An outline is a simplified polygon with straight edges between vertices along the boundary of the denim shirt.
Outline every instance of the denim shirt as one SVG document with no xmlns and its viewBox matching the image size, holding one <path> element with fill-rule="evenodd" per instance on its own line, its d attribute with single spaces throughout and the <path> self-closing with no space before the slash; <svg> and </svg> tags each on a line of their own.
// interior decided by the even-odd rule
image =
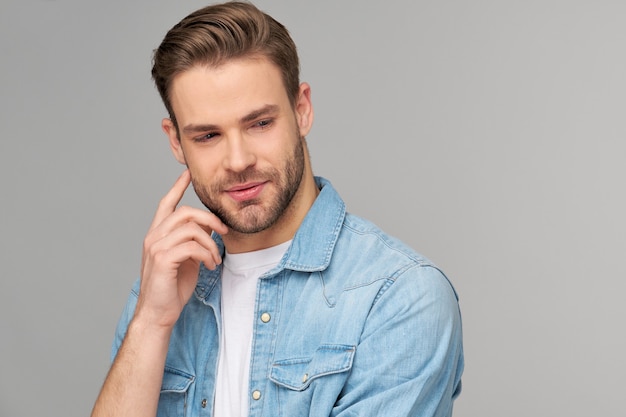
<svg viewBox="0 0 626 417">
<path fill-rule="evenodd" d="M 292 243 L 279 264 L 259 279 L 256 297 L 249 386 L 249 417 L 350 416 L 421 416 L 451 416 L 453 399 L 460 393 L 463 362 L 461 320 L 456 293 L 442 272 L 429 261 L 367 221 L 346 212 L 344 203 L 326 179 L 316 177 L 321 191 L 293 239 Z M 212 416 L 221 325 L 220 306 L 221 268 L 211 271 L 201 266 L 197 287 L 173 329 L 166 361 L 157 416 Z M 138 281 L 132 291 L 117 329 L 112 355 L 116 355 L 136 306 L 139 285 Z M 224 245 L 217 234 L 214 239 L 224 254 Z"/>
</svg>

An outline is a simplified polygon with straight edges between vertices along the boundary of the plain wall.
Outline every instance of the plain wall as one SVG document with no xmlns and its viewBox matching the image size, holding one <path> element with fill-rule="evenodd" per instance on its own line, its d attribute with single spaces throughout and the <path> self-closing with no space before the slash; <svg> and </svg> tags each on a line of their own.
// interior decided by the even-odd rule
<svg viewBox="0 0 626 417">
<path fill-rule="evenodd" d="M 626 2 L 605 0 L 477 1 L 257 1 L 257 5 L 288 26 L 302 54 L 302 79 L 311 83 L 317 120 L 308 139 L 315 173 L 329 178 L 345 199 L 350 211 L 372 220 L 442 266 L 460 294 L 464 322 L 466 363 L 464 390 L 455 407 L 455 416 L 622 416 L 626 368 L 625 303 L 626 200 L 624 182 L 626 175 Z M 109 353 L 114 327 L 139 268 L 142 241 L 157 204 L 182 169 L 172 158 L 159 123 L 165 112 L 149 77 L 151 53 L 168 29 L 189 12 L 206 4 L 201 1 L 154 1 L 2 0 L 0 7 L 0 353 L 0 417 L 88 416 L 109 365 Z M 186 203 L 198 204 L 191 194 Z"/>
</svg>

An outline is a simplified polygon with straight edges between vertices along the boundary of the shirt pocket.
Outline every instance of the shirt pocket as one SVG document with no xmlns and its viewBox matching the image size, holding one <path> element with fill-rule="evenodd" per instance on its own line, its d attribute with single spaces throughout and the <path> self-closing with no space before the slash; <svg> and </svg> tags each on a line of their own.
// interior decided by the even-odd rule
<svg viewBox="0 0 626 417">
<path fill-rule="evenodd" d="M 301 391 L 306 389 L 317 379 L 324 376 L 348 371 L 351 367 L 355 350 L 355 346 L 341 345 L 331 345 L 329 344 L 318 347 L 313 356 L 308 358 L 299 358 L 280 360 L 273 363 L 270 373 L 270 379 L 277 384 L 286 388 L 297 391 Z"/>
<path fill-rule="evenodd" d="M 167 366 L 164 371 L 157 413 L 157 417 L 181 417 L 186 415 L 186 409 L 188 393 L 189 389 L 196 377 L 187 373 Z"/>
<path fill-rule="evenodd" d="M 281 416 L 308 415 L 317 409 L 316 413 L 321 415 L 327 411 L 317 408 L 321 407 L 332 407 L 341 391 L 353 362 L 356 347 L 347 345 L 325 344 L 318 347 L 311 357 L 286 359 L 275 361 L 270 370 L 269 379 L 277 385 L 277 394 L 278 408 Z M 316 404 L 312 404 L 312 398 L 316 398 Z"/>
</svg>

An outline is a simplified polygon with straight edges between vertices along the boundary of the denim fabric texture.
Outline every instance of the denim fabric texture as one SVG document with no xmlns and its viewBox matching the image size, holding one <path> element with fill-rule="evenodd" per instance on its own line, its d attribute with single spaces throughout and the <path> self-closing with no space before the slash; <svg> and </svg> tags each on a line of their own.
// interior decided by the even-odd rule
<svg viewBox="0 0 626 417">
<path fill-rule="evenodd" d="M 454 399 L 461 391 L 461 375 L 464 367 L 461 320 L 457 295 L 445 275 L 431 262 L 369 222 L 346 212 L 345 204 L 327 180 L 315 177 L 321 191 L 279 264 L 260 278 L 257 289 L 249 389 L 250 417 L 366 416 L 451 416 Z M 196 417 L 212 415 L 216 368 L 219 354 L 221 268 L 212 271 L 201 267 L 195 293 L 184 309 L 172 333 L 163 379 L 158 416 Z M 140 287 L 136 282 L 117 328 L 112 354 L 116 355 L 134 311 Z M 224 248 L 220 236 L 213 235 L 223 254 Z"/>
</svg>

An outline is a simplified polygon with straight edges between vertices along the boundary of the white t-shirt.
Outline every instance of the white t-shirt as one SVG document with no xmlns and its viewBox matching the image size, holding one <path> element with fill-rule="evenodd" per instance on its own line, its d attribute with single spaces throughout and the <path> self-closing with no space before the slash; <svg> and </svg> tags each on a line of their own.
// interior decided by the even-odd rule
<svg viewBox="0 0 626 417">
<path fill-rule="evenodd" d="M 217 373 L 214 412 L 214 417 L 247 417 L 249 401 L 249 372 L 256 292 L 258 279 L 263 274 L 278 264 L 291 242 L 291 240 L 282 244 L 269 248 L 253 252 L 234 254 L 226 253 L 223 261 L 221 304 L 222 326 L 220 341 L 220 352 Z"/>
</svg>

